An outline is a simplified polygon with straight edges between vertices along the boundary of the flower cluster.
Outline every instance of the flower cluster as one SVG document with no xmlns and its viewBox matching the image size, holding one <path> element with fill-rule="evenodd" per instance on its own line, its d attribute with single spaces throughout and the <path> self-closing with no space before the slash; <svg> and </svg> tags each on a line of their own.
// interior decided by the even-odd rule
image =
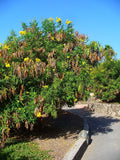
<svg viewBox="0 0 120 160">
<path fill-rule="evenodd" d="M 70 22 L 67 18 L 66 23 L 68 25 L 73 22 L 71 20 Z"/>
<path fill-rule="evenodd" d="M 56 22 L 59 23 L 61 22 L 61 18 L 56 17 Z"/>
<path fill-rule="evenodd" d="M 29 57 L 25 57 L 27 58 L 24 58 L 24 62 L 25 62 L 29 61 Z"/>
<path fill-rule="evenodd" d="M 19 32 L 21 35 L 25 35 L 26 33 L 26 31 L 21 31 Z"/>
<path fill-rule="evenodd" d="M 41 112 L 38 112 L 36 116 L 39 118 L 42 116 Z"/>
<path fill-rule="evenodd" d="M 40 62 L 42 61 L 38 58 L 36 58 L 36 62 Z"/>
<path fill-rule="evenodd" d="M 5 64 L 5 67 L 9 68 L 10 66 L 10 65 L 7 61 Z"/>
<path fill-rule="evenodd" d="M 11 48 L 9 46 L 5 44 L 5 46 L 4 44 L 2 48 L 5 49 L 9 50 Z"/>
</svg>

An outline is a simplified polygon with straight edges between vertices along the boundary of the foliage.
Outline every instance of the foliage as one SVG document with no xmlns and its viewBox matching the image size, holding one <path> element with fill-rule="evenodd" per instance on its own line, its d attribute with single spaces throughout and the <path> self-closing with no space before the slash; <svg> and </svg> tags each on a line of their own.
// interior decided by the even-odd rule
<svg viewBox="0 0 120 160">
<path fill-rule="evenodd" d="M 10 130 L 13 127 L 20 128 L 21 124 L 23 123 L 27 129 L 32 130 L 37 119 L 41 121 L 46 117 L 52 116 L 57 118 L 57 112 L 61 107 L 62 105 L 67 104 L 70 106 L 74 105 L 75 102 L 81 99 L 87 99 L 92 87 L 96 92 L 94 82 L 96 78 L 92 74 L 92 81 L 91 78 L 91 70 L 97 66 L 98 62 L 103 60 L 107 62 L 109 58 L 114 55 L 114 53 L 110 46 L 102 47 L 98 42 L 94 41 L 88 43 L 88 36 L 83 35 L 78 33 L 78 31 L 75 32 L 71 21 L 67 20 L 65 26 L 60 18 L 56 17 L 56 22 L 51 18 L 47 19 L 43 19 L 40 27 L 35 19 L 28 24 L 22 22 L 22 29 L 19 33 L 18 37 L 12 29 L 11 34 L 4 44 L 0 46 L 0 114 L 0 131 L 2 139 L 3 144 L 7 136 L 9 136 Z M 89 86 L 93 83 L 93 87 Z M 98 97 L 100 95 L 97 93 Z"/>
<path fill-rule="evenodd" d="M 97 97 L 104 101 L 111 101 L 115 100 L 119 101 L 120 91 L 120 60 L 109 59 L 101 63 L 96 67 L 92 70 L 91 74 L 92 84 L 93 91 Z"/>
<path fill-rule="evenodd" d="M 43 160 L 52 159 L 52 158 L 48 153 L 48 151 L 40 151 L 37 143 L 29 142 L 17 142 L 13 143 L 12 141 L 10 142 L 9 140 L 9 144 L 7 141 L 6 146 L 5 148 L 0 150 L 0 159 L 9 160 L 29 160 L 27 159 L 33 160 L 31 159 L 38 160 Z"/>
</svg>

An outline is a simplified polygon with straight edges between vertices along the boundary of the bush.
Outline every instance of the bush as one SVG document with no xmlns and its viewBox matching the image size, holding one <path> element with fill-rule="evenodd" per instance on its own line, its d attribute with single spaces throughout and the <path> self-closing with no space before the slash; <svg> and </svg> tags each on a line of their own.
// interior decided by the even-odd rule
<svg viewBox="0 0 120 160">
<path fill-rule="evenodd" d="M 13 30 L 10 35 L 4 44 L 0 46 L 0 87 L 0 131 L 3 143 L 9 133 L 11 128 L 15 127 L 20 128 L 22 122 L 27 129 L 32 129 L 37 119 L 41 120 L 45 117 L 51 116 L 55 117 L 57 116 L 57 112 L 61 107 L 62 105 L 67 104 L 70 106 L 74 105 L 75 102 L 81 99 L 85 99 L 89 96 L 90 88 L 90 71 L 93 66 L 96 66 L 98 62 L 102 57 L 102 47 L 98 42 L 93 41 L 88 44 L 88 36 L 83 35 L 78 33 L 78 31 L 74 32 L 72 22 L 67 20 L 66 25 L 62 24 L 61 18 L 56 18 L 56 22 L 51 18 L 42 20 L 41 27 L 38 26 L 38 22 L 34 19 L 29 25 L 22 23 L 22 29 L 18 37 Z"/>
<path fill-rule="evenodd" d="M 101 100 L 109 102 L 112 101 L 120 101 L 119 99 L 120 97 L 120 60 L 116 60 L 111 58 L 112 59 L 108 59 L 101 63 L 96 67 L 93 69 L 91 73 L 92 85 L 93 92 L 95 93 L 96 97 L 100 98 Z"/>
</svg>

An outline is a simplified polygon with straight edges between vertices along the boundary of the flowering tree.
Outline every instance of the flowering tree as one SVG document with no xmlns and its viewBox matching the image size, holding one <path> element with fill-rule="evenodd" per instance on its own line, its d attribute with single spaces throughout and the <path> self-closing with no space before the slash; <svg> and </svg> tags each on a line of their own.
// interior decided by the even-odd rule
<svg viewBox="0 0 120 160">
<path fill-rule="evenodd" d="M 19 32 L 20 35 L 18 36 L 12 31 L 10 36 L 9 36 L 4 44 L 0 46 L 0 114 L 0 131 L 2 138 L 2 144 L 8 135 L 9 137 L 10 129 L 13 127 L 20 128 L 21 124 L 23 123 L 27 129 L 32 130 L 37 119 L 41 120 L 50 116 L 57 117 L 57 112 L 63 104 L 68 104 L 68 106 L 72 106 L 78 100 L 87 98 L 89 94 L 90 90 L 90 73 L 94 66 L 96 66 L 103 56 L 103 47 L 97 42 L 93 41 L 88 44 L 88 36 L 83 35 L 78 33 L 78 31 L 74 32 L 73 26 L 71 21 L 67 20 L 65 25 L 60 18 L 56 17 L 56 23 L 53 18 L 45 19 L 42 22 L 40 28 L 36 20 L 31 21 L 28 27 L 24 22 L 22 25 L 23 30 Z"/>
</svg>

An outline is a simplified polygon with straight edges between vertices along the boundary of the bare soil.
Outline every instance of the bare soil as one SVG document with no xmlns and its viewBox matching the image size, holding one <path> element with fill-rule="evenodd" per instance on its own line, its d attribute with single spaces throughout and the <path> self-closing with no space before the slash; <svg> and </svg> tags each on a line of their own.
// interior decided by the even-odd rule
<svg viewBox="0 0 120 160">
<path fill-rule="evenodd" d="M 69 150 L 75 142 L 77 139 L 79 133 L 83 128 L 83 120 L 78 116 L 74 115 L 71 113 L 64 111 L 62 111 L 60 115 L 59 115 L 57 119 L 52 119 L 50 120 L 48 125 L 45 127 L 44 128 L 38 137 L 33 140 L 33 141 L 37 142 L 40 148 L 40 150 L 50 150 L 49 154 L 53 156 L 53 160 L 61 160 L 64 156 Z"/>
</svg>

